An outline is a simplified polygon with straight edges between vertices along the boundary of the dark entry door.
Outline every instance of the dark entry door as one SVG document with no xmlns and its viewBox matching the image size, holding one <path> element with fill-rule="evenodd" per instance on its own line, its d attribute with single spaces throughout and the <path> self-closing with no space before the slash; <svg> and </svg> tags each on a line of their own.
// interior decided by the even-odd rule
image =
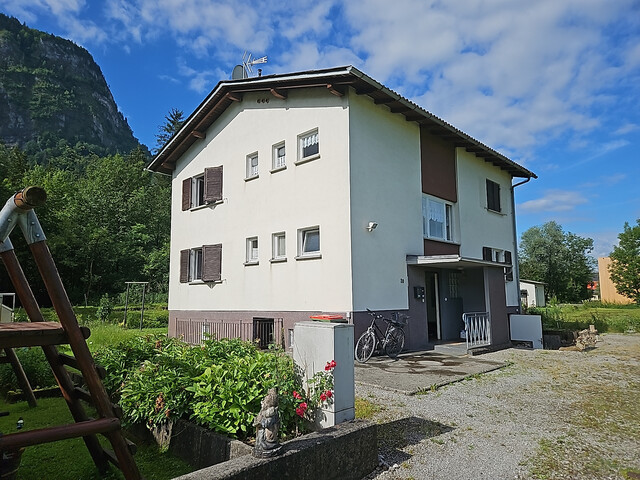
<svg viewBox="0 0 640 480">
<path fill-rule="evenodd" d="M 431 342 L 440 339 L 440 335 L 438 293 L 438 274 L 435 272 L 426 272 L 425 277 L 425 296 L 427 316 L 428 341 Z"/>
</svg>

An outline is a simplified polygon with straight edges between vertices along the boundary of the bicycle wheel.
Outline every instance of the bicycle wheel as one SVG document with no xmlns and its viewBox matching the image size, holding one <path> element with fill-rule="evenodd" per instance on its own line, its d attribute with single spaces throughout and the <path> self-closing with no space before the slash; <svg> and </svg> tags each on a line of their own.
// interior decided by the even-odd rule
<svg viewBox="0 0 640 480">
<path fill-rule="evenodd" d="M 374 332 L 370 330 L 368 330 L 361 335 L 356 344 L 355 351 L 355 358 L 358 362 L 363 363 L 369 360 L 372 355 L 375 348 L 376 340 Z"/>
<path fill-rule="evenodd" d="M 385 346 L 385 351 L 388 356 L 392 358 L 396 358 L 403 348 L 405 339 L 404 331 L 400 328 L 390 327 L 388 333 L 387 331 Z"/>
</svg>

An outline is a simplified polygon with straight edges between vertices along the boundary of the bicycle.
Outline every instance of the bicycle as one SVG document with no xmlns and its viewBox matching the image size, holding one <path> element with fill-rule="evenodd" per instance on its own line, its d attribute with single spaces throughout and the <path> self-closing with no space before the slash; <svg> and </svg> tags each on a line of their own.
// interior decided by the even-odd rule
<svg viewBox="0 0 640 480">
<path fill-rule="evenodd" d="M 396 312 L 392 314 L 392 318 L 387 318 L 382 315 L 367 308 L 367 311 L 372 317 L 371 323 L 367 329 L 359 338 L 355 347 L 355 359 L 361 363 L 367 362 L 374 352 L 379 349 L 383 350 L 391 358 L 396 358 L 400 353 L 404 346 L 405 336 L 404 329 L 408 316 Z M 376 322 L 379 318 L 387 323 L 387 327 L 384 334 Z"/>
</svg>

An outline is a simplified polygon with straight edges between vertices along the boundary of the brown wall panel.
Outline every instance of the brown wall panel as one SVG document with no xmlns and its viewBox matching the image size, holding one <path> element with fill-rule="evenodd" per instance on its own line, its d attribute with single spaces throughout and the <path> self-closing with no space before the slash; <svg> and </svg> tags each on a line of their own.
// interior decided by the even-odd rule
<svg viewBox="0 0 640 480">
<path fill-rule="evenodd" d="M 456 244 L 447 243 L 425 239 L 424 242 L 424 255 L 428 256 L 433 255 L 459 255 L 460 251 L 460 246 Z"/>
<path fill-rule="evenodd" d="M 422 127 L 420 132 L 421 152 L 422 192 L 428 194 L 453 202 L 457 202 L 455 148 L 454 144 L 429 133 L 426 128 Z"/>
</svg>

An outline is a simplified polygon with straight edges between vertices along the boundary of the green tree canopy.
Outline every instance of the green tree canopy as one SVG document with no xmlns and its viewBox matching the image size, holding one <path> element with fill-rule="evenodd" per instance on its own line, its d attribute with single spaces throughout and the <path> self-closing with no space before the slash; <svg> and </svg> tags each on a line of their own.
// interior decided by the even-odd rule
<svg viewBox="0 0 640 480">
<path fill-rule="evenodd" d="M 519 251 L 519 259 L 520 277 L 527 279 L 546 283 L 546 295 L 551 298 L 555 297 L 559 302 L 575 302 L 589 299 L 591 294 L 587 287 L 595 267 L 595 260 L 589 255 L 593 248 L 593 240 L 589 238 L 584 238 L 569 232 L 564 232 L 561 226 L 555 221 L 550 221 L 541 226 L 532 227 L 523 233 Z"/>
<path fill-rule="evenodd" d="M 609 267 L 610 275 L 618 293 L 634 300 L 636 304 L 640 304 L 640 219 L 636 219 L 636 226 L 631 227 L 628 222 L 625 222 L 623 231 L 618 235 L 619 245 L 614 247 L 610 256 L 612 261 Z"/>
<path fill-rule="evenodd" d="M 156 139 L 156 144 L 154 153 L 158 153 L 162 148 L 181 127 L 185 120 L 183 111 L 173 107 L 166 116 L 165 114 L 165 122 L 159 126 L 157 135 L 155 135 Z"/>
</svg>

